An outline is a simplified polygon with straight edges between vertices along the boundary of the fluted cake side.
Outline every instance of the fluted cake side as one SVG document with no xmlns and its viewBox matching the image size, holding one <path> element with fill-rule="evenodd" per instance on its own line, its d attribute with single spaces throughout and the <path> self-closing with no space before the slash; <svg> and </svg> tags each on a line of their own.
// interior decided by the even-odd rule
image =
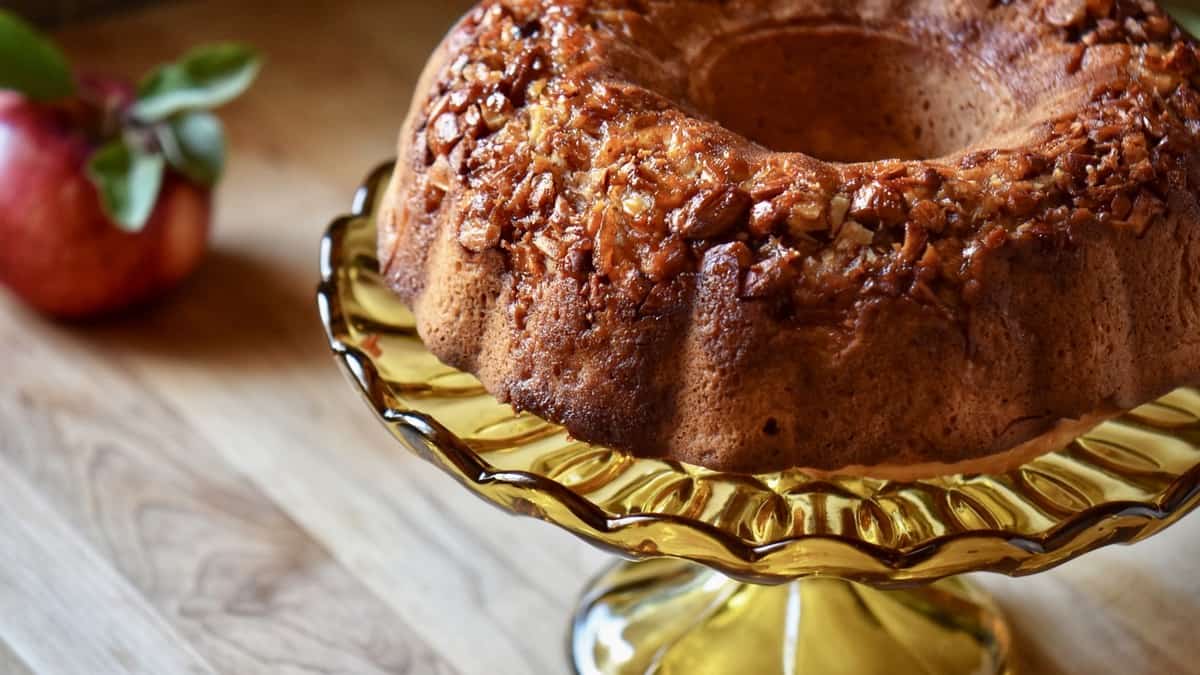
<svg viewBox="0 0 1200 675">
<path fill-rule="evenodd" d="M 412 306 L 422 338 L 441 360 L 477 375 L 496 397 L 562 424 L 581 439 L 729 471 L 982 462 L 1079 420 L 1094 420 L 1195 380 L 1200 367 L 1198 158 L 1200 57 L 1195 43 L 1152 2 L 845 2 L 584 2 L 507 0 L 482 3 L 454 27 L 427 66 L 401 135 L 399 163 L 380 218 L 380 256 L 388 283 Z"/>
</svg>

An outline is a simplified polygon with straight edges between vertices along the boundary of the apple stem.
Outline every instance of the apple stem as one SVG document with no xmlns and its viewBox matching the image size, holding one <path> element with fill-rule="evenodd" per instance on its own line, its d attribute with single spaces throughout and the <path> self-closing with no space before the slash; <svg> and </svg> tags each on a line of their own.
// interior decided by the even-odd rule
<svg viewBox="0 0 1200 675">
<path fill-rule="evenodd" d="M 127 120 L 122 130 L 123 139 L 129 147 L 146 154 L 160 154 L 162 150 L 161 144 L 155 128 L 135 121 Z"/>
</svg>

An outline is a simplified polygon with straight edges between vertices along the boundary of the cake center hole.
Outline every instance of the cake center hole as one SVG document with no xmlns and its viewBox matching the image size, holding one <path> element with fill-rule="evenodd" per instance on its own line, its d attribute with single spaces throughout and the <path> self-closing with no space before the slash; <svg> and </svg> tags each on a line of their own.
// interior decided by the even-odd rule
<svg viewBox="0 0 1200 675">
<path fill-rule="evenodd" d="M 1011 108 L 1011 99 L 1001 88 L 984 80 L 981 69 L 962 61 L 966 56 L 924 47 L 897 36 L 854 27 L 827 26 L 819 27 L 774 27 L 720 41 L 722 49 L 694 70 L 689 92 L 693 102 L 723 125 L 774 151 L 801 152 L 827 161 L 856 162 L 886 159 L 927 159 L 949 155 L 982 139 Z"/>
</svg>

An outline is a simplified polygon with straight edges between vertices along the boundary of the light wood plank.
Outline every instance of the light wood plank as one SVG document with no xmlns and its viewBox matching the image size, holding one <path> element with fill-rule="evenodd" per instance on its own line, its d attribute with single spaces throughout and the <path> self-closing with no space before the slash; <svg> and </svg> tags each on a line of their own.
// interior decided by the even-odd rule
<svg viewBox="0 0 1200 675">
<path fill-rule="evenodd" d="M 562 673 L 563 641 L 569 611 L 586 577 L 604 557 L 561 533 L 538 523 L 514 519 L 494 511 L 427 466 L 399 450 L 333 369 L 300 377 L 298 363 L 290 367 L 286 389 L 303 392 L 311 418 L 296 417 L 291 400 L 276 397 L 278 384 L 242 379 L 225 383 L 212 381 L 208 366 L 158 363 L 145 369 L 136 361 L 129 364 L 164 398 L 173 399 L 170 389 L 178 385 L 188 391 L 188 414 L 207 421 L 198 432 L 329 548 L 334 555 L 391 605 L 425 638 L 465 673 Z M 272 425 L 252 425 L 254 419 L 286 420 Z M 129 355 L 113 350 L 114 358 L 123 359 Z M 195 393 L 210 387 L 213 393 Z"/>
<path fill-rule="evenodd" d="M 32 671 L 48 673 L 100 673 L 159 675 L 165 673 L 216 674 L 190 646 L 170 627 L 133 587 L 69 527 L 7 463 L 0 462 L 0 633 Z"/>
<path fill-rule="evenodd" d="M 1135 545 L 1110 547 L 1088 554 L 1054 571 L 1018 579 L 979 575 L 975 578 L 991 591 L 1012 620 L 1016 630 L 1018 652 L 1026 667 L 1024 672 L 1052 675 L 1099 673 L 1200 675 L 1195 636 L 1200 620 L 1200 577 L 1194 573 L 1195 561 L 1200 559 L 1200 516 L 1192 515 L 1158 536 Z"/>
<path fill-rule="evenodd" d="M 327 552 L 237 475 L 172 411 L 161 405 L 127 374 L 98 358 L 77 335 L 26 316 L 19 324 L 0 320 L 0 343 L 13 357 L 0 384 L 0 454 L 25 474 L 84 537 L 88 538 L 220 671 L 242 673 L 318 672 L 415 673 L 449 672 L 449 666 L 409 631 L 398 617 L 331 559 Z M 12 307 L 9 316 L 23 316 Z"/>
<path fill-rule="evenodd" d="M 561 673 L 565 667 L 563 646 L 568 614 L 589 572 L 606 558 L 546 525 L 516 520 L 494 512 L 421 463 L 401 453 L 355 397 L 333 365 L 317 322 L 313 297 L 317 243 L 329 218 L 347 209 L 356 183 L 376 162 L 392 154 L 396 130 L 423 59 L 453 17 L 447 8 L 415 3 L 356 3 L 353 13 L 332 2 L 307 3 L 303 15 L 278 16 L 275 4 L 215 2 L 152 12 L 66 35 L 68 44 L 131 72 L 180 42 L 183 31 L 191 42 L 221 36 L 249 40 L 265 49 L 269 64 L 254 94 L 233 107 L 228 118 L 235 153 L 221 197 L 214 256 L 195 283 L 169 305 L 142 317 L 90 331 L 86 338 L 107 358 L 121 364 L 182 414 L 194 430 L 308 530 L 463 673 Z M 111 49 L 115 34 L 153 36 L 128 49 Z M 315 121 L 326 133 L 313 134 Z"/>
</svg>

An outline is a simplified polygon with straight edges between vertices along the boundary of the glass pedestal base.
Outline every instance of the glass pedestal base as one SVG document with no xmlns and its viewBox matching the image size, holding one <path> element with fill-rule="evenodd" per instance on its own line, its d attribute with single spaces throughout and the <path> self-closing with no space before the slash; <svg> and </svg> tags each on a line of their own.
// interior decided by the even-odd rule
<svg viewBox="0 0 1200 675">
<path fill-rule="evenodd" d="M 723 473 L 582 443 L 551 423 L 514 410 L 491 397 L 476 378 L 442 364 L 421 342 L 412 314 L 389 288 L 376 260 L 376 217 L 393 169 L 390 163 L 376 170 L 358 192 L 352 214 L 334 221 L 323 241 L 318 304 L 330 347 L 360 393 L 402 446 L 438 466 L 478 496 L 506 511 L 548 521 L 614 553 L 651 561 L 618 566 L 593 583 L 575 619 L 571 636 L 575 669 L 582 675 L 649 673 L 660 675 L 875 675 L 986 675 L 1011 673 L 1009 629 L 989 600 L 953 575 L 986 570 L 1016 576 L 1041 572 L 1103 546 L 1140 541 L 1163 530 L 1200 505 L 1200 387 L 1184 387 L 1106 422 L 1061 448 L 1004 474 L 962 474 L 910 481 L 813 476 L 799 468 L 755 476 Z M 784 584 L 777 586 L 746 585 L 728 577 Z"/>
<path fill-rule="evenodd" d="M 914 672 L 923 675 L 1010 675 L 1010 633 L 1000 613 L 986 596 L 958 578 L 904 590 L 882 591 L 835 578 L 812 578 L 775 586 L 753 585 L 735 581 L 699 565 L 675 559 L 657 559 L 638 563 L 622 562 L 595 580 L 586 591 L 572 625 L 571 656 L 577 675 L 725 675 L 731 673 L 798 675 L 891 675 Z"/>
</svg>

